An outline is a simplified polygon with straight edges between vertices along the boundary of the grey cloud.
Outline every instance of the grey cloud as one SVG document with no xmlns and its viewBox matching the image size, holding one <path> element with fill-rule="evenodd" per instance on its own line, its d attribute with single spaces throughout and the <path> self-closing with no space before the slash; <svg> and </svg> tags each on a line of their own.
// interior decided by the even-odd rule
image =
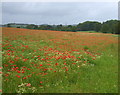
<svg viewBox="0 0 120 95">
<path fill-rule="evenodd" d="M 3 23 L 14 22 L 27 23 L 44 24 L 42 23 L 49 24 L 73 24 L 82 22 L 87 20 L 91 20 L 104 21 L 110 19 L 117 19 L 118 15 L 118 8 L 117 3 L 113 3 L 107 2 L 108 3 L 102 2 L 92 2 L 94 3 L 89 2 L 85 3 L 86 2 L 77 2 L 71 3 L 67 2 L 61 3 L 55 2 L 57 3 L 47 2 L 48 3 L 42 2 L 36 2 L 32 3 L 28 2 L 20 3 L 15 3 L 9 2 L 11 3 L 4 3 L 3 2 L 2 7 Z"/>
</svg>

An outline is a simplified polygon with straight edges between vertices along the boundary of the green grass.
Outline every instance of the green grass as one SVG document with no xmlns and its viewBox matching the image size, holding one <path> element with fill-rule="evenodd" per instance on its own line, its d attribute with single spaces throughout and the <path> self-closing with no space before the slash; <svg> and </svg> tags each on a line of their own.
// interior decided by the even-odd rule
<svg viewBox="0 0 120 95">
<path fill-rule="evenodd" d="M 81 32 L 92 33 L 99 33 L 95 31 L 78 31 L 76 32 Z"/>
<path fill-rule="evenodd" d="M 111 35 L 114 37 L 120 37 L 120 35 Z"/>
<path fill-rule="evenodd" d="M 116 44 L 115 43 L 102 45 L 102 44 L 95 45 L 91 46 L 85 45 L 84 46 L 78 45 L 74 45 L 73 49 L 70 49 L 70 45 L 72 47 L 74 43 L 74 42 L 71 44 L 72 41 L 77 41 L 76 33 L 66 34 L 69 37 L 62 37 L 58 38 L 56 33 L 46 34 L 42 32 L 42 33 L 35 35 L 34 34 L 31 38 L 27 37 L 21 38 L 17 38 L 17 40 L 13 40 L 14 37 L 11 38 L 10 36 L 4 39 L 3 46 L 3 52 L 2 50 L 3 58 L 2 56 L 3 64 L 3 92 L 6 93 L 117 93 L 118 91 L 118 49 Z M 57 39 L 55 43 L 50 41 L 51 38 Z M 24 73 L 19 73 L 18 72 L 22 72 L 22 69 L 24 69 Z M 33 39 L 34 37 L 34 41 L 28 41 L 32 39 Z M 59 47 L 65 46 L 64 49 Z M 85 37 L 85 34 L 80 37 Z M 82 41 L 84 42 L 88 41 L 89 40 L 85 39 L 86 41 Z M 19 79 L 16 75 L 20 76 L 20 78 Z M 94 49 L 99 48 L 98 51 Z M 16 67 L 18 67 L 18 69 L 14 70 Z M 66 41 L 64 44 L 62 41 Z M 22 79 L 26 77 L 28 79 Z M 30 83 L 30 85 L 26 86 L 26 85 Z M 10 66 L 12 65 L 17 65 L 15 66 Z M 8 50 L 11 50 L 9 53 Z M 11 51 L 14 51 L 13 54 Z M 93 35 L 96 36 L 97 39 L 97 35 Z M 45 36 L 44 40 L 43 36 Z M 93 38 L 93 42 L 95 41 Z M 79 40 L 80 44 L 81 40 Z M 65 44 L 69 44 L 68 46 Z M 6 36 L 5 33 L 4 36 Z M 61 41 L 62 40 L 59 39 L 64 39 Z M 67 42 L 70 41 L 70 43 Z M 17 36 L 16 34 L 15 37 Z M 54 35 L 55 37 L 52 36 Z M 102 37 L 104 36 L 103 34 Z M 110 36 L 105 36 L 108 37 Z M 97 57 L 92 57 L 95 56 Z"/>
</svg>

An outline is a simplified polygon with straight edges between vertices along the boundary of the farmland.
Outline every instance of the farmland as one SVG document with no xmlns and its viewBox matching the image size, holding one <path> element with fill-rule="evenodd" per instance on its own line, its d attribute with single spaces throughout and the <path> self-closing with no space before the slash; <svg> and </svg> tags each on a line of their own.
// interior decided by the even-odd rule
<svg viewBox="0 0 120 95">
<path fill-rule="evenodd" d="M 3 93 L 117 93 L 118 91 L 118 36 L 111 34 L 98 33 L 76 32 L 51 31 L 49 30 L 33 30 L 27 29 L 11 28 L 7 28 L 3 27 L 2 30 L 2 83 L 2 87 Z"/>
</svg>

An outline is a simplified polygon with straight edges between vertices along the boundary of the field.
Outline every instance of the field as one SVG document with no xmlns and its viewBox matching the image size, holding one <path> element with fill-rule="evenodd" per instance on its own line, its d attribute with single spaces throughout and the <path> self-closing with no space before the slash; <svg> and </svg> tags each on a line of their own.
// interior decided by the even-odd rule
<svg viewBox="0 0 120 95">
<path fill-rule="evenodd" d="M 48 31 L 50 30 L 34 30 L 14 28 L 2 28 L 2 68 L 3 68 L 1 73 L 3 77 L 2 82 L 2 87 L 3 93 L 117 93 L 118 91 L 118 36 L 111 34 L 96 33 L 76 32 Z"/>
</svg>

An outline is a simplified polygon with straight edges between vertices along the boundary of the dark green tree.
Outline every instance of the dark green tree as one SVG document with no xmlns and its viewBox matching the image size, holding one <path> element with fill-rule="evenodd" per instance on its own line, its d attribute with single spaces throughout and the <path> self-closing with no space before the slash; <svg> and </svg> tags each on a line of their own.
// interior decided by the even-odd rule
<svg viewBox="0 0 120 95">
<path fill-rule="evenodd" d="M 105 22 L 102 24 L 101 32 L 106 33 L 108 33 L 119 34 L 119 30 L 118 32 L 119 28 L 119 23 L 120 21 L 116 20 L 109 20 Z"/>
<path fill-rule="evenodd" d="M 30 24 L 25 27 L 28 29 L 38 29 L 38 26 L 33 24 Z"/>
</svg>

